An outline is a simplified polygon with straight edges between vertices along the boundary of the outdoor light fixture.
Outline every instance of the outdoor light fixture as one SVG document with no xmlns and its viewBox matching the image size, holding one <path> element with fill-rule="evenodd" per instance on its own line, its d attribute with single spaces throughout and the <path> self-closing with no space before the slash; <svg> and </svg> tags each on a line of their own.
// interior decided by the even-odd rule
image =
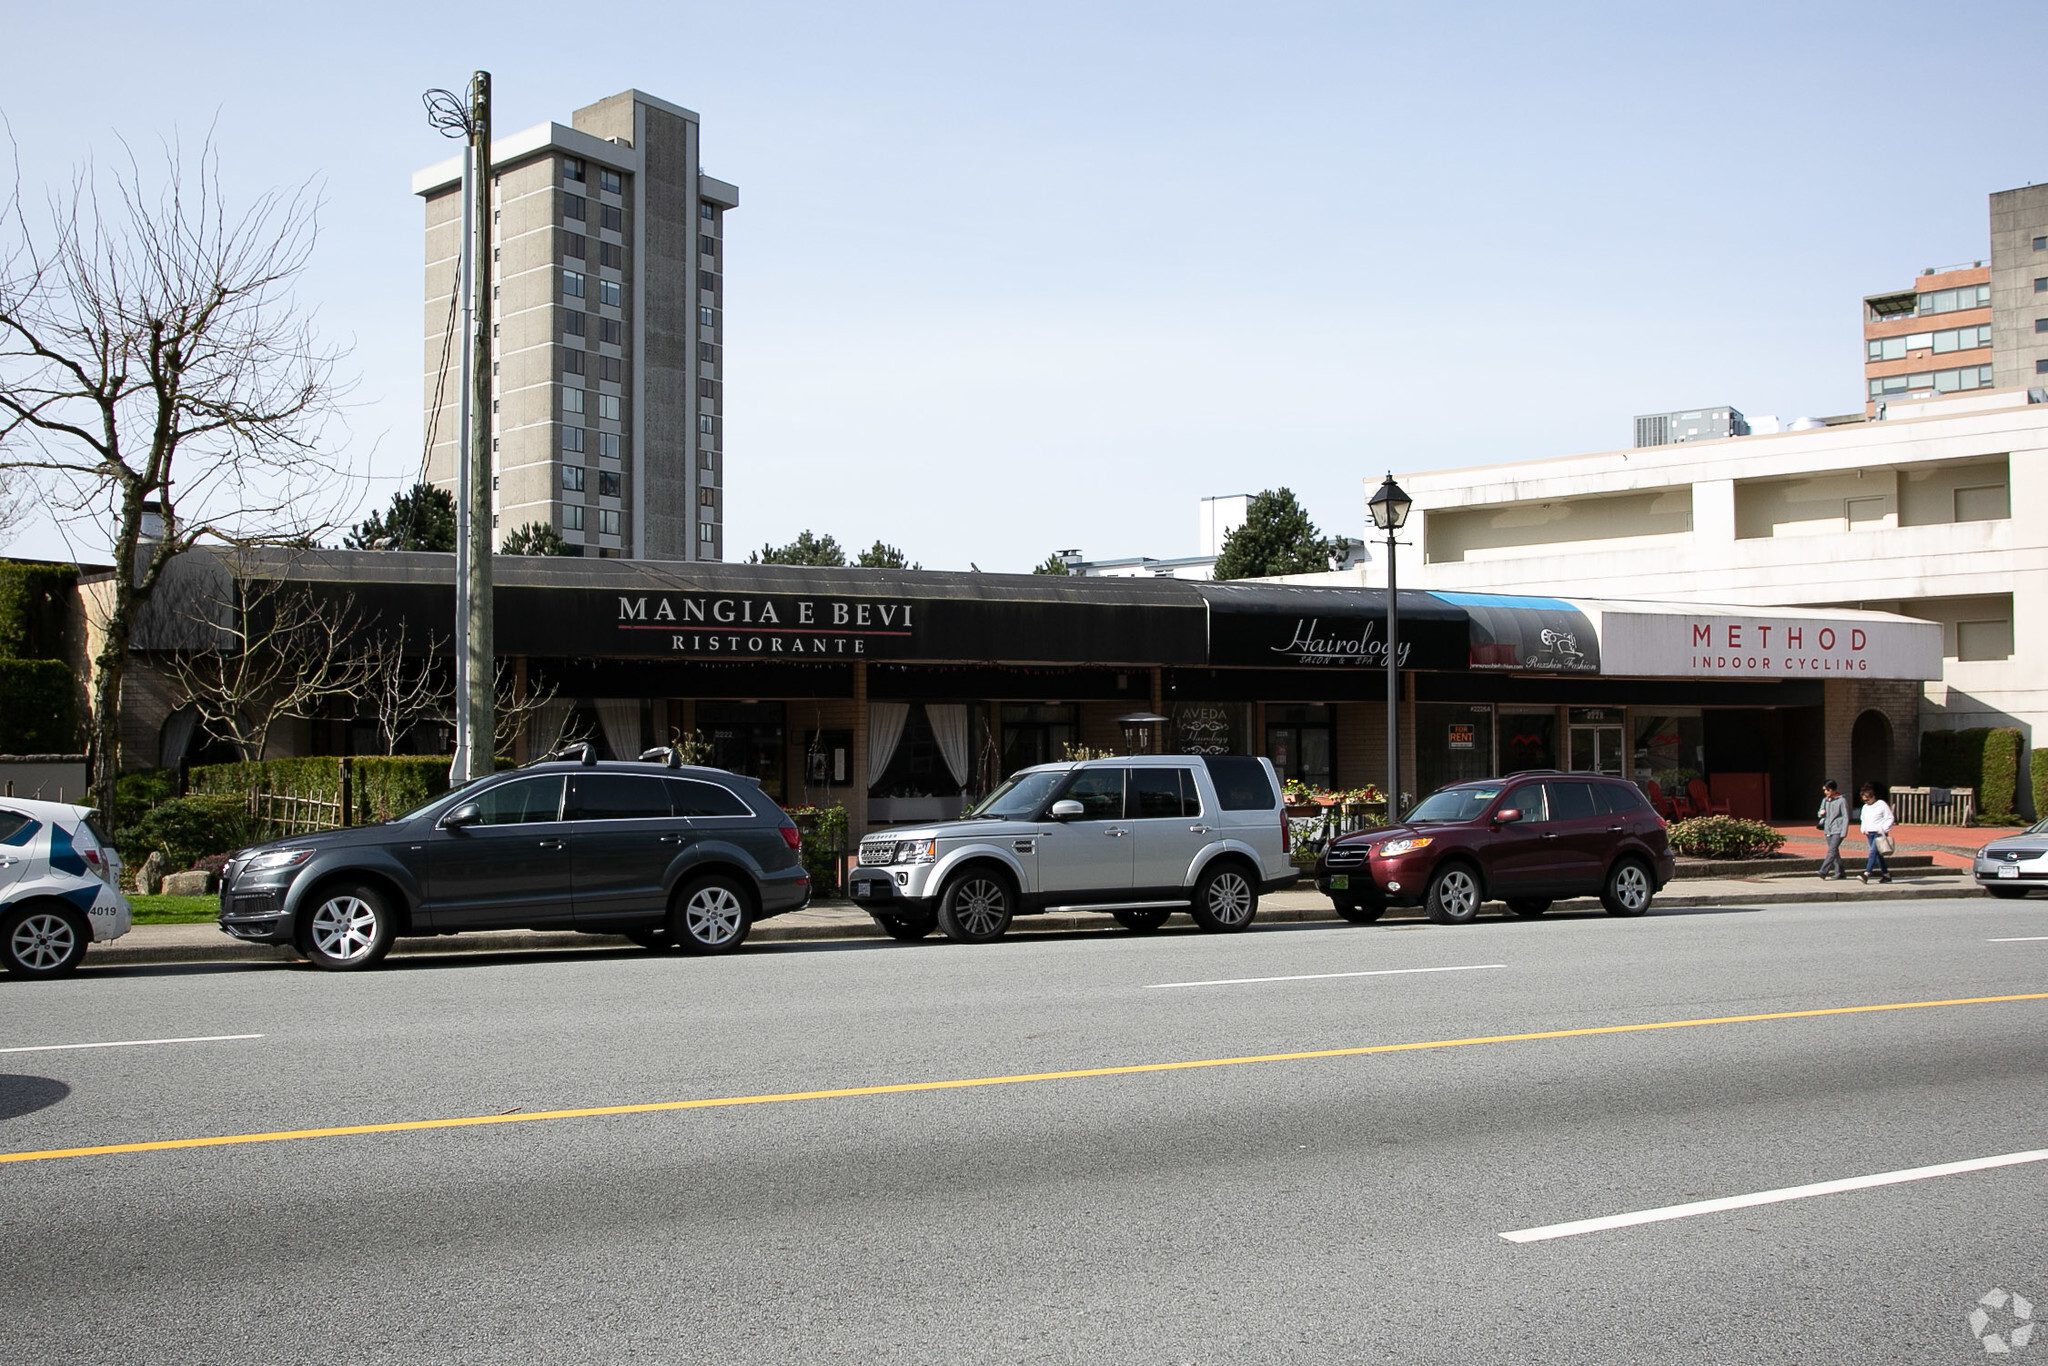
<svg viewBox="0 0 2048 1366">
<path fill-rule="evenodd" d="M 1412 499 L 1399 487 L 1390 472 L 1368 503 L 1368 510 L 1375 528 L 1387 531 L 1398 531 L 1404 526 L 1412 506 Z"/>
<path fill-rule="evenodd" d="M 1115 722 L 1123 729 L 1128 754 L 1139 753 L 1138 745 L 1149 741 L 1148 732 L 1150 727 L 1165 724 L 1169 718 L 1160 714 L 1148 712 L 1137 712 L 1115 718 Z M 1154 752 L 1148 745 L 1146 752 Z"/>
<path fill-rule="evenodd" d="M 1390 472 L 1367 504 L 1373 526 L 1387 533 L 1386 680 L 1387 721 L 1387 825 L 1392 825 L 1400 816 L 1399 681 L 1399 640 L 1396 559 L 1396 534 L 1406 523 L 1413 500 L 1400 488 Z"/>
</svg>

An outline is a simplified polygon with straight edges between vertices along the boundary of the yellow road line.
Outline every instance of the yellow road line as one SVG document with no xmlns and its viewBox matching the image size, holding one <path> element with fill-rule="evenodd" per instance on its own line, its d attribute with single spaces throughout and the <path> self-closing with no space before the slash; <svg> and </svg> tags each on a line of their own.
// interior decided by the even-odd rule
<svg viewBox="0 0 2048 1366">
<path fill-rule="evenodd" d="M 888 1084 L 734 1097 L 720 1097 L 522 1113 L 458 1117 L 3 1153 L 0 1163 L 9 1163 L 469 1127 L 927 1092 L 1333 1058 L 1796 1019 L 2028 1001 L 2048 1000 L 2045 993 L 1839 1007 L 1632 1024 L 1209 1059 L 1127 1065 L 1001 1076 Z"/>
</svg>

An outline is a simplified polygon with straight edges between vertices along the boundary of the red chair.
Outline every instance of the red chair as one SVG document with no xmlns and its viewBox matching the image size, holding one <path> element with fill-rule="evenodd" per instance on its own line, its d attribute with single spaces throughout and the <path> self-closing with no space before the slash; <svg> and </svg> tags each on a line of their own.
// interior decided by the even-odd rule
<svg viewBox="0 0 2048 1366">
<path fill-rule="evenodd" d="M 1671 796 L 1664 793 L 1659 784 L 1652 779 L 1645 782 L 1646 794 L 1654 810 L 1669 821 L 1679 819 L 1679 803 Z"/>
<path fill-rule="evenodd" d="M 1701 778 L 1690 779 L 1687 785 L 1692 804 L 1697 814 L 1712 815 L 1732 815 L 1732 806 L 1726 802 L 1717 803 L 1713 802 L 1707 785 Z"/>
</svg>

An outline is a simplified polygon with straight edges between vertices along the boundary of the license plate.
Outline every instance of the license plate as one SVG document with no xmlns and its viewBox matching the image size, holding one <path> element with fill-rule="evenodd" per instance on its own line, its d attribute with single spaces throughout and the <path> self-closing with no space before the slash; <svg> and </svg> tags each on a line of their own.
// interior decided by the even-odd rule
<svg viewBox="0 0 2048 1366">
<path fill-rule="evenodd" d="M 864 881 L 854 882 L 851 893 L 856 897 L 863 897 L 873 895 L 874 884 Z"/>
<path fill-rule="evenodd" d="M 2009 866 L 2002 866 L 1996 871 L 1999 878 L 2016 878 L 2020 875 L 2017 867 Z"/>
<path fill-rule="evenodd" d="M 1349 884 L 1349 875 L 1338 874 L 1329 876 L 1329 888 L 1334 891 L 1341 891 L 1348 890 Z"/>
</svg>

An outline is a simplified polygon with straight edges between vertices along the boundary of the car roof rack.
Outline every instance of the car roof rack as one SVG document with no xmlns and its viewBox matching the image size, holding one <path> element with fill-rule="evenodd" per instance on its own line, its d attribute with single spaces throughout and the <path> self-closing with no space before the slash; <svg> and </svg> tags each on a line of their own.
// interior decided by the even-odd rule
<svg viewBox="0 0 2048 1366">
<path fill-rule="evenodd" d="M 560 747 L 546 756 L 546 761 L 553 761 L 574 759 L 584 766 L 595 766 L 597 761 L 595 746 L 590 741 L 577 741 Z"/>
<path fill-rule="evenodd" d="M 652 747 L 642 752 L 638 757 L 641 762 L 660 761 L 665 767 L 673 769 L 681 767 L 681 757 L 678 747 L 670 745 Z"/>
</svg>

